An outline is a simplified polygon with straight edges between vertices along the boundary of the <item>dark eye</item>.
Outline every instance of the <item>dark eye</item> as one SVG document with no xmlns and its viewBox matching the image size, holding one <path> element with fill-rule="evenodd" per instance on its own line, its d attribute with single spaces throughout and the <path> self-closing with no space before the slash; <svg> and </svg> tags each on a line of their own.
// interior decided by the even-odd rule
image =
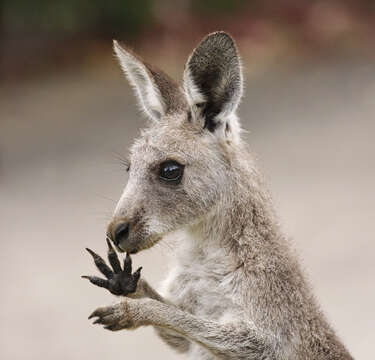
<svg viewBox="0 0 375 360">
<path fill-rule="evenodd" d="M 160 168 L 159 177 L 164 181 L 177 184 L 181 181 L 183 175 L 184 167 L 184 166 L 173 160 L 169 160 L 160 164 Z"/>
</svg>

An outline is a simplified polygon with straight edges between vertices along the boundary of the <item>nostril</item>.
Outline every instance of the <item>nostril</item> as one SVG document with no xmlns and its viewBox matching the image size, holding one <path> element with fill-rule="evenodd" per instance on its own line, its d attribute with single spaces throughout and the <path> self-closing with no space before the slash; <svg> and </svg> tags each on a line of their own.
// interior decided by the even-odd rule
<svg viewBox="0 0 375 360">
<path fill-rule="evenodd" d="M 114 233 L 114 238 L 113 240 L 116 245 L 117 245 L 122 241 L 127 239 L 129 235 L 129 224 L 127 223 L 121 223 L 115 228 Z"/>
</svg>

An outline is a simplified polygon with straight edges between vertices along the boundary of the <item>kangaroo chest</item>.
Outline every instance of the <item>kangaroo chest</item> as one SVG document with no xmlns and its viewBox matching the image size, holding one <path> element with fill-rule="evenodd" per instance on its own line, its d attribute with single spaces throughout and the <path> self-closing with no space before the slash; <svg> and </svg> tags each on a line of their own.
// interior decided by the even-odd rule
<svg viewBox="0 0 375 360">
<path fill-rule="evenodd" d="M 175 252 L 172 254 L 171 261 L 172 266 L 169 273 L 162 286 L 161 293 L 174 304 L 185 311 L 195 315 L 218 321 L 224 320 L 229 315 L 232 319 L 238 311 L 238 306 L 235 304 L 236 292 L 238 278 L 236 276 L 238 265 L 233 257 L 216 241 L 188 232 L 182 232 L 173 235 L 177 242 Z"/>
<path fill-rule="evenodd" d="M 229 316 L 232 317 L 237 313 L 237 307 L 234 302 L 233 283 L 234 281 L 232 273 L 223 273 L 212 267 L 205 265 L 185 266 L 180 264 L 173 269 L 167 278 L 164 284 L 164 296 L 180 308 L 192 314 L 215 320 L 220 320 Z"/>
</svg>

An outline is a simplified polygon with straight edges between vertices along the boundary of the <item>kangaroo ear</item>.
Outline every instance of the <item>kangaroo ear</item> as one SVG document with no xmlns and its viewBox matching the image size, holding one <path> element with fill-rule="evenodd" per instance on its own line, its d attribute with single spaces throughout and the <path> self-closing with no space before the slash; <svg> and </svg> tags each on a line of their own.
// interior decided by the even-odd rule
<svg viewBox="0 0 375 360">
<path fill-rule="evenodd" d="M 243 83 L 240 62 L 234 41 L 229 35 L 224 32 L 217 32 L 207 35 L 193 52 L 187 62 L 184 73 L 184 89 L 189 102 L 197 117 L 204 121 L 203 126 L 213 133 L 220 126 L 225 130 L 237 131 L 233 128 L 239 129 L 236 118 L 234 114 L 241 99 Z"/>
<path fill-rule="evenodd" d="M 129 50 L 122 47 L 114 39 L 113 44 L 115 53 L 125 74 L 137 95 L 138 100 L 142 108 L 149 117 L 153 120 L 160 120 L 161 117 L 176 112 L 181 112 L 187 109 L 187 104 L 183 93 L 175 82 L 167 75 L 160 70 L 154 69 Z"/>
</svg>

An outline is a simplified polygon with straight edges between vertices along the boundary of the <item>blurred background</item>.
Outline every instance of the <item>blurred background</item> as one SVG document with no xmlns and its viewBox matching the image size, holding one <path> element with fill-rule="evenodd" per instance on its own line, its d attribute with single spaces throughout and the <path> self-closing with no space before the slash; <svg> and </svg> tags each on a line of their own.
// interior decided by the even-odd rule
<svg viewBox="0 0 375 360">
<path fill-rule="evenodd" d="M 356 359 L 372 357 L 375 332 L 374 243 L 375 121 L 375 2 L 368 0 L 316 1 L 308 0 L 185 0 L 91 1 L 1 0 L 0 5 L 0 218 L 1 257 L 0 266 L 0 359 L 115 359 L 121 357 L 136 359 L 174 359 L 178 356 L 163 344 L 149 328 L 130 332 L 111 333 L 91 324 L 86 318 L 95 307 L 112 303 L 112 296 L 80 279 L 80 275 L 96 273 L 84 246 L 104 254 L 106 248 L 104 238 L 106 224 L 126 182 L 126 173 L 118 157 L 126 157 L 127 149 L 145 122 L 139 113 L 134 98 L 112 54 L 111 41 L 114 37 L 132 47 L 148 61 L 161 67 L 177 79 L 181 78 L 184 63 L 190 52 L 206 33 L 217 30 L 227 30 L 237 39 L 246 78 L 246 93 L 239 113 L 248 138 L 267 177 L 283 227 L 297 250 L 323 309 L 332 324 Z M 168 247 L 162 244 L 134 257 L 135 264 L 144 266 L 143 275 L 156 287 L 167 270 Z"/>
</svg>

